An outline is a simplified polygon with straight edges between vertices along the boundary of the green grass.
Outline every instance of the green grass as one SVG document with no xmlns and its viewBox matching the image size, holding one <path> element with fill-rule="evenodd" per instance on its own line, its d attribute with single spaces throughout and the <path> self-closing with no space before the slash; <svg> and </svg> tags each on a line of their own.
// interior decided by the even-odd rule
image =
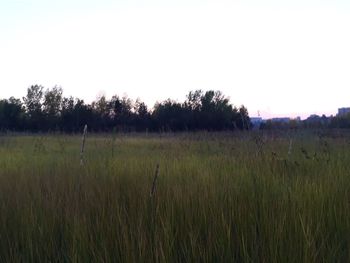
<svg viewBox="0 0 350 263">
<path fill-rule="evenodd" d="M 160 136 L 152 135 L 117 136 L 114 142 L 111 135 L 89 135 L 86 142 L 84 167 L 80 166 L 80 136 L 0 136 L 0 262 L 348 262 L 350 258 L 350 136 L 346 135 L 320 138 L 311 134 L 293 134 L 292 155 L 288 155 L 289 137 L 284 135 L 259 134 L 199 133 Z M 160 166 L 155 195 L 149 197 L 157 162 Z"/>
</svg>

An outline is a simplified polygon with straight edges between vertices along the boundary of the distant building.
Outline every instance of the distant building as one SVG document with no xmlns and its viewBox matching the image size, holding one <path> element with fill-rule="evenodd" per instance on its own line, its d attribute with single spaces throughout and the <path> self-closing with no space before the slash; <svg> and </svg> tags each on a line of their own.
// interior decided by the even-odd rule
<svg viewBox="0 0 350 263">
<path fill-rule="evenodd" d="M 283 117 L 281 118 L 273 118 L 272 117 L 271 122 L 284 123 L 289 123 L 291 120 L 291 118 L 287 117 Z"/>
<path fill-rule="evenodd" d="M 252 125 L 252 128 L 255 129 L 259 129 L 260 127 L 264 122 L 264 120 L 260 117 L 250 117 L 250 121 Z"/>
<path fill-rule="evenodd" d="M 263 121 L 264 120 L 260 117 L 250 117 L 250 120 L 252 124 L 258 123 L 262 123 Z"/>
<path fill-rule="evenodd" d="M 348 108 L 340 108 L 339 107 L 337 116 L 343 116 L 349 114 L 350 114 L 350 107 L 346 107 Z"/>
</svg>

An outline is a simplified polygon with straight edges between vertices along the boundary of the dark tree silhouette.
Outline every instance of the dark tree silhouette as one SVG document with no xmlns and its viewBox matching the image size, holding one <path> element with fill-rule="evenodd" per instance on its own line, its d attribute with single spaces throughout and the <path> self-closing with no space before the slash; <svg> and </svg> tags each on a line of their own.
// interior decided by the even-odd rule
<svg viewBox="0 0 350 263">
<path fill-rule="evenodd" d="M 46 129 L 50 130 L 59 129 L 59 119 L 61 114 L 62 104 L 62 96 L 63 92 L 62 88 L 58 87 L 54 87 L 54 88 L 46 90 L 44 94 L 43 111 L 46 120 L 45 125 Z"/>
<path fill-rule="evenodd" d="M 0 130 L 23 130 L 24 126 L 25 111 L 22 102 L 18 99 L 14 99 L 16 98 L 12 97 L 7 100 L 0 100 Z"/>
<path fill-rule="evenodd" d="M 169 99 L 155 104 L 152 110 L 148 109 L 147 105 L 138 98 L 135 102 L 126 96 L 122 97 L 115 95 L 109 100 L 105 96 L 101 96 L 90 104 L 86 104 L 82 99 L 63 96 L 63 89 L 57 86 L 45 90 L 41 85 L 33 85 L 27 89 L 27 94 L 23 99 L 23 103 L 18 99 L 13 98 L 0 100 L 0 130 L 39 131 L 49 131 L 80 132 L 83 125 L 88 124 L 90 129 L 97 132 L 102 131 L 108 132 L 113 130 L 122 131 L 187 131 L 204 130 L 213 131 L 243 129 L 249 129 L 250 123 L 247 109 L 243 105 L 238 109 L 231 104 L 229 98 L 225 96 L 219 91 L 207 91 L 197 90 L 189 92 L 183 103 Z"/>
<path fill-rule="evenodd" d="M 26 109 L 28 125 L 27 128 L 32 131 L 37 130 L 39 130 L 43 127 L 41 126 L 44 122 L 44 117 L 42 109 L 43 91 L 43 87 L 39 85 L 34 85 L 27 89 L 27 93 L 26 97 L 23 97 L 23 101 Z"/>
</svg>

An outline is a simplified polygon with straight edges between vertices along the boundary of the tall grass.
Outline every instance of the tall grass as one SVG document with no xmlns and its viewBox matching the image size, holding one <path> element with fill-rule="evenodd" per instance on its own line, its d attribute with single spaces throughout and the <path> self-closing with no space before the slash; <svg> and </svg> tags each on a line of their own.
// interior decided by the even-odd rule
<svg viewBox="0 0 350 263">
<path fill-rule="evenodd" d="M 288 152 L 290 141 L 289 137 L 260 134 L 258 139 L 249 134 L 201 134 L 157 135 L 116 137 L 116 150 L 111 156 L 110 136 L 89 136 L 84 153 L 85 165 L 79 166 L 80 138 L 75 136 L 48 136 L 40 137 L 24 136 L 2 137 L 0 145 L 0 262 L 274 262 L 345 262 L 350 260 L 350 137 L 324 137 L 321 144 L 319 138 L 311 134 L 297 134 L 293 136 L 293 151 Z M 149 198 L 150 188 L 155 177 L 154 169 L 159 162 L 161 173 L 157 180 L 156 194 Z M 311 157 L 306 158 L 301 148 Z"/>
</svg>

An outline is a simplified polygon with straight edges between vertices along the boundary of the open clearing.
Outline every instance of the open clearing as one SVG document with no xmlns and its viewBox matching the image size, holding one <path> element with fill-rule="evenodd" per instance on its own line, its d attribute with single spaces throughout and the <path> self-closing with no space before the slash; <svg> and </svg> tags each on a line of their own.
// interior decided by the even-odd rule
<svg viewBox="0 0 350 263">
<path fill-rule="evenodd" d="M 81 136 L 56 135 L 16 136 L 0 136 L 0 262 L 344 262 L 350 260 L 350 135 L 345 133 L 330 136 L 313 133 L 291 133 L 286 136 L 266 133 L 184 133 L 175 135 L 88 135 L 84 155 L 84 166 L 80 165 Z M 159 175 L 155 183 L 155 193 L 150 196 L 157 164 L 159 164 Z"/>
</svg>

